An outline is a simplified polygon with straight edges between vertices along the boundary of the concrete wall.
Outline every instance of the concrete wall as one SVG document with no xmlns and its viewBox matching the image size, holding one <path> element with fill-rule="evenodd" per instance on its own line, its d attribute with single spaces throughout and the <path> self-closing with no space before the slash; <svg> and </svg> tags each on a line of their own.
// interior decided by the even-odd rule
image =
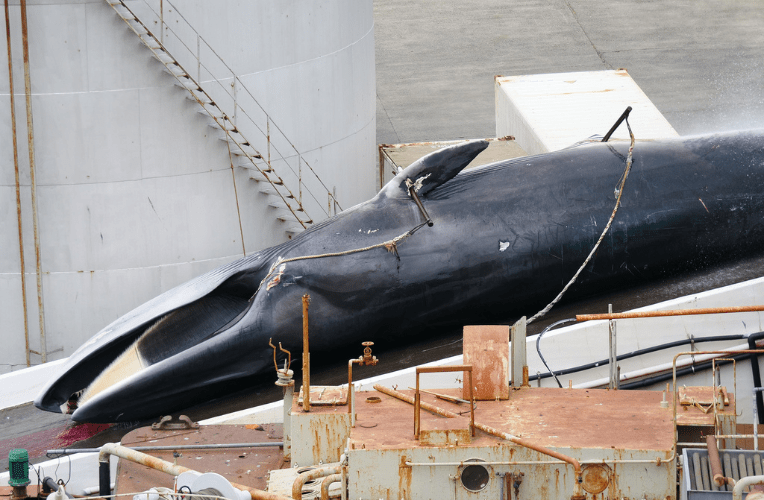
<svg viewBox="0 0 764 500">
<path fill-rule="evenodd" d="M 90 0 L 50 2 L 29 0 L 27 4 L 44 321 L 49 361 L 65 357 L 108 323 L 160 293 L 214 267 L 286 239 L 284 223 L 276 219 L 268 198 L 244 168 L 232 169 L 228 146 L 211 120 L 189 96 L 105 1 Z M 298 2 L 242 1 L 210 2 L 177 0 L 177 9 L 237 74 L 346 208 L 375 194 L 374 38 L 371 1 L 341 0 L 312 2 L 308 9 Z M 25 367 L 25 345 L 8 74 L 7 47 L 3 41 L 0 56 L 0 198 L 0 335 L 5 347 L 0 353 L 0 373 Z M 11 1 L 10 16 L 24 252 L 30 348 L 41 350 L 29 166 L 27 144 L 19 1 Z M 165 0 L 166 20 L 171 26 L 177 11 Z M 142 0 L 126 2 L 138 12 L 148 9 Z M 315 203 L 327 211 L 326 194 Z M 325 212 L 312 210 L 313 219 L 326 218 Z M 42 357 L 32 354 L 31 364 L 39 364 Z"/>
</svg>

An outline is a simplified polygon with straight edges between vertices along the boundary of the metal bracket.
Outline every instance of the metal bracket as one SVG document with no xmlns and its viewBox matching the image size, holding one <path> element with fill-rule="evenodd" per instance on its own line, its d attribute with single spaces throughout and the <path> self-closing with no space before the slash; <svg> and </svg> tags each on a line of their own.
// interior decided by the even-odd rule
<svg viewBox="0 0 764 500">
<path fill-rule="evenodd" d="M 167 415 L 160 418 L 160 421 L 152 424 L 152 430 L 184 430 L 197 429 L 199 428 L 199 424 L 192 421 L 188 416 L 184 415 L 179 416 L 178 421 L 172 422 L 172 416 Z"/>
</svg>

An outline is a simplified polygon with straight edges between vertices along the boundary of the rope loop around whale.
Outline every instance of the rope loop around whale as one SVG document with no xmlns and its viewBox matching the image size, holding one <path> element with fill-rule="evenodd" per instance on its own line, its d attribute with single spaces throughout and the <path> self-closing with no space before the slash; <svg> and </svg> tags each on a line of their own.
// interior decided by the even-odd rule
<svg viewBox="0 0 764 500">
<path fill-rule="evenodd" d="M 575 274 L 562 290 L 548 305 L 526 321 L 527 325 L 539 318 L 543 317 L 552 307 L 558 303 L 566 292 L 574 283 L 582 271 L 588 264 L 598 248 L 611 226 L 619 207 L 625 184 L 631 168 L 633 160 L 633 151 L 635 143 L 635 138 L 627 118 L 625 120 L 631 140 L 625 168 L 615 190 L 617 198 L 613 211 L 608 222 L 596 243 L 587 257 Z"/>
<path fill-rule="evenodd" d="M 389 240 L 365 247 L 338 252 L 293 257 L 284 259 L 280 257 L 272 264 L 267 274 L 260 283 L 257 289 L 250 299 L 251 302 L 262 287 L 269 279 L 280 265 L 296 261 L 323 258 L 338 257 L 368 251 L 375 249 L 384 247 L 389 252 L 394 254 L 399 259 L 397 248 L 398 244 L 413 234 L 428 223 L 426 221 L 421 223 L 409 230 Z"/>
</svg>

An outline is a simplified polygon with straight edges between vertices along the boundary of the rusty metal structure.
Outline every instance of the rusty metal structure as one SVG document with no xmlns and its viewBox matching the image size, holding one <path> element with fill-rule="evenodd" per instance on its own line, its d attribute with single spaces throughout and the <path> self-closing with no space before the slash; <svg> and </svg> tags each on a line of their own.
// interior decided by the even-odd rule
<svg viewBox="0 0 764 500">
<path fill-rule="evenodd" d="M 416 367 L 414 388 L 402 390 L 377 383 L 372 390 L 353 392 L 352 367 L 379 363 L 366 342 L 363 356 L 349 361 L 348 386 L 303 386 L 295 396 L 290 352 L 279 346 L 286 359 L 280 368 L 277 347 L 270 341 L 278 386 L 284 387 L 283 425 L 264 424 L 199 426 L 187 421 L 183 427 L 154 426 L 136 430 L 125 437 L 126 447 L 108 446 L 100 450 L 104 471 L 109 453 L 136 462 L 121 469 L 116 492 L 139 491 L 148 484 L 136 467 L 152 467 L 151 484 L 166 488 L 169 496 L 183 487 L 196 494 L 214 494 L 235 500 L 264 499 L 295 500 L 376 498 L 394 500 L 497 498 L 501 500 L 540 499 L 599 500 L 629 498 L 660 500 L 723 498 L 757 498 L 764 457 L 757 449 L 756 434 L 738 432 L 736 355 L 747 355 L 757 351 L 692 351 L 675 354 L 671 364 L 675 382 L 661 391 L 530 387 L 525 376 L 516 384 L 509 384 L 508 374 L 528 372 L 525 351 L 511 348 L 511 343 L 525 340 L 524 318 L 511 327 L 473 326 L 465 328 L 464 355 L 472 364 Z M 711 356 L 711 384 L 690 387 L 676 383 L 676 372 L 684 357 Z M 462 388 L 423 389 L 420 374 L 434 378 L 437 373 L 462 374 Z M 733 377 L 730 387 L 718 383 L 722 365 L 731 366 Z M 206 461 L 205 449 L 219 462 L 225 457 L 224 467 Z M 753 437 L 754 451 L 735 450 Z M 252 464 L 269 469 L 248 477 Z M 220 474 L 195 472 L 206 465 Z M 163 446 L 141 446 L 162 440 Z M 158 457 L 146 456 L 142 451 L 153 451 Z M 310 399 L 310 411 L 305 411 L 305 399 Z M 307 310 L 303 317 L 307 337 Z M 221 456 L 221 450 L 238 450 Z"/>
<path fill-rule="evenodd" d="M 301 411 L 300 400 L 284 401 L 291 408 L 289 425 L 292 430 L 291 467 L 306 470 L 301 478 L 293 474 L 292 498 L 312 498 L 301 486 L 310 479 L 331 476 L 325 481 L 346 483 L 348 488 L 341 493 L 349 498 L 423 499 L 432 498 L 552 498 L 675 498 L 677 470 L 675 420 L 682 431 L 710 425 L 723 416 L 734 423 L 734 398 L 727 397 L 726 405 L 714 412 L 702 411 L 702 405 L 684 405 L 687 394 L 673 398 L 683 410 L 675 419 L 663 393 L 539 388 L 518 385 L 503 399 L 495 395 L 501 388 L 489 389 L 491 378 L 487 373 L 472 373 L 500 368 L 499 386 L 507 384 L 510 338 L 504 333 L 505 348 L 486 348 L 477 366 L 417 367 L 416 388 L 405 391 L 376 384 L 374 390 L 355 393 L 355 406 L 347 402 L 349 414 L 334 405 L 313 406 L 310 413 Z M 464 373 L 463 389 L 420 390 L 419 374 L 445 372 Z M 474 339 L 495 337 L 490 327 L 471 327 Z M 284 473 L 273 471 L 274 492 L 289 493 L 274 486 L 285 484 Z M 511 356 L 512 364 L 527 368 L 521 355 Z M 327 471 L 306 471 L 319 464 L 333 464 Z M 510 331 L 520 340 L 524 332 L 519 324 Z M 465 351 L 473 345 L 465 339 Z M 715 394 L 716 388 L 707 388 L 706 392 Z"/>
</svg>

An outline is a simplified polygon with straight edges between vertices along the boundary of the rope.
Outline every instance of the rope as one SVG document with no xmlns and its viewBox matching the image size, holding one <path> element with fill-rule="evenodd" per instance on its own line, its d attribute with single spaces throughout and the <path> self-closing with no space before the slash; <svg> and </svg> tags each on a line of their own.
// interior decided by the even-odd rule
<svg viewBox="0 0 764 500">
<path fill-rule="evenodd" d="M 280 257 L 273 263 L 264 279 L 260 283 L 256 291 L 250 299 L 251 302 L 262 287 L 265 282 L 269 280 L 276 269 L 282 264 L 295 261 L 334 257 L 338 257 L 358 253 L 372 250 L 378 248 L 385 247 L 388 252 L 394 253 L 398 259 L 397 245 L 428 223 L 424 222 L 406 232 L 390 240 L 376 244 L 360 248 L 337 252 L 301 256 L 284 259 Z"/>
<path fill-rule="evenodd" d="M 529 324 L 535 320 L 542 317 L 555 305 L 556 305 L 566 292 L 573 284 L 583 270 L 588 264 L 598 248 L 611 226 L 620 205 L 620 202 L 626 180 L 629 174 L 633 159 L 633 151 L 635 143 L 635 139 L 629 124 L 628 119 L 626 119 L 626 124 L 630 134 L 631 142 L 627 158 L 625 169 L 620 179 L 620 183 L 615 191 L 617 197 L 615 206 L 608 222 L 602 233 L 586 259 L 575 274 L 553 301 L 549 303 L 546 307 L 527 320 L 526 324 Z"/>
</svg>

